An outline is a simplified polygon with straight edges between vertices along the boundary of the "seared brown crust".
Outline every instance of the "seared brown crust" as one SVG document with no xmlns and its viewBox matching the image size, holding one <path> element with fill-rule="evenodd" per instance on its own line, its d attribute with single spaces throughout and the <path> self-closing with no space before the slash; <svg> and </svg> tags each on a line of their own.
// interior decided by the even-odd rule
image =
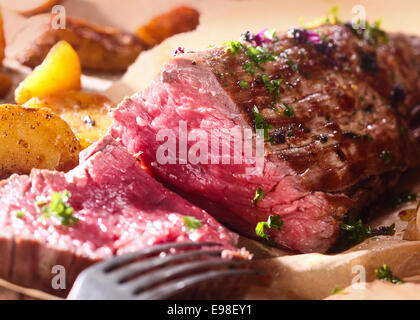
<svg viewBox="0 0 420 320">
<path fill-rule="evenodd" d="M 317 28 L 316 32 L 324 36 L 320 46 L 309 42 L 301 43 L 290 34 L 279 35 L 279 39 L 273 43 L 264 43 L 264 47 L 280 59 L 261 64 L 265 71 L 256 68 L 253 75 L 243 69 L 243 64 L 251 62 L 244 50 L 234 55 L 223 47 L 195 54 L 196 63 L 206 63 L 218 77 L 220 82 L 252 125 L 254 120 L 253 107 L 257 106 L 266 123 L 272 125 L 271 138 L 277 133 L 281 137 L 274 141 L 266 141 L 266 151 L 270 161 L 287 160 L 304 179 L 309 190 L 333 193 L 344 192 L 359 199 L 355 187 L 369 182 L 370 188 L 382 190 L 390 181 L 381 182 L 383 174 L 390 172 L 396 174 L 420 163 L 420 137 L 418 115 L 420 100 L 420 39 L 400 34 L 389 35 L 389 44 L 372 44 L 356 36 L 352 28 L 344 25 L 327 25 Z M 273 96 L 269 94 L 261 78 L 262 73 L 273 80 L 281 79 L 278 102 L 273 107 Z M 286 116 L 284 103 L 293 109 L 294 117 Z M 240 81 L 247 81 L 247 89 L 240 86 Z M 378 181 L 372 184 L 371 180 Z"/>
<path fill-rule="evenodd" d="M 26 26 L 18 33 L 17 38 L 19 42 L 14 49 L 16 53 L 15 58 L 22 64 L 33 68 L 38 65 L 43 61 L 51 47 L 61 40 L 68 41 L 78 53 L 83 68 L 96 71 L 105 71 L 114 72 L 126 70 L 135 60 L 141 51 L 149 47 L 134 34 L 107 27 L 103 28 L 89 24 L 85 21 L 69 17 L 66 18 L 66 25 L 64 29 L 53 28 L 51 22 L 54 16 L 47 14 L 33 17 L 28 20 Z"/>
<path fill-rule="evenodd" d="M 10 265 L 9 276 L 4 278 L 11 282 L 23 287 L 34 288 L 59 296 L 65 297 L 69 292 L 78 275 L 86 268 L 94 263 L 99 261 L 99 259 L 91 259 L 71 253 L 65 250 L 60 251 L 59 249 L 42 246 L 37 240 L 14 238 L 13 259 L 14 263 Z M 57 274 L 53 273 L 55 266 L 65 266 L 65 289 L 53 287 L 53 282 L 54 278 Z"/>
<path fill-rule="evenodd" d="M 176 34 L 193 30 L 199 25 L 199 14 L 197 10 L 186 6 L 181 6 L 154 18 L 147 24 L 139 28 L 136 33 L 148 46 L 152 47 L 159 44 L 167 38 Z"/>
</svg>

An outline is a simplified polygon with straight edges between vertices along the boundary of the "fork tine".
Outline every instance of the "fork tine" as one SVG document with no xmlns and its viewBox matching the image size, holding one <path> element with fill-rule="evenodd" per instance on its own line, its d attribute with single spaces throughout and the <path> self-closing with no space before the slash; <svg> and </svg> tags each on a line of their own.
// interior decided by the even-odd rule
<svg viewBox="0 0 420 320">
<path fill-rule="evenodd" d="M 167 298 L 184 289 L 190 287 L 199 283 L 213 279 L 225 277 L 247 275 L 256 275 L 260 273 L 256 270 L 239 269 L 241 270 L 227 270 L 219 271 L 221 270 L 212 271 L 202 274 L 187 277 L 182 280 L 175 280 L 139 294 L 133 297 L 138 300 L 158 300 Z"/>
<path fill-rule="evenodd" d="M 168 243 L 161 245 L 154 246 L 146 248 L 130 253 L 115 257 L 111 259 L 105 260 L 96 264 L 90 268 L 91 271 L 96 272 L 108 272 L 117 267 L 132 260 L 139 258 L 143 256 L 156 253 L 162 251 L 168 250 L 172 248 L 194 247 L 209 246 L 221 246 L 221 243 L 204 242 L 200 243 L 190 242 L 183 242 L 181 243 Z"/>
<path fill-rule="evenodd" d="M 249 261 L 229 260 L 222 259 L 218 258 L 216 259 L 212 259 L 203 261 L 203 260 L 184 263 L 178 265 L 165 267 L 149 273 L 148 274 L 137 278 L 132 281 L 125 283 L 126 290 L 130 291 L 134 293 L 149 288 L 154 285 L 165 279 L 187 272 L 192 272 L 208 267 L 224 266 L 231 267 L 249 264 Z"/>
<path fill-rule="evenodd" d="M 223 250 L 203 250 L 199 249 L 178 254 L 171 254 L 164 257 L 159 256 L 149 259 L 139 261 L 135 262 L 109 273 L 113 280 L 118 282 L 122 282 L 127 279 L 134 276 L 142 273 L 155 267 L 161 266 L 169 263 L 184 259 L 205 255 L 214 256 L 214 255 L 219 256 Z"/>
</svg>

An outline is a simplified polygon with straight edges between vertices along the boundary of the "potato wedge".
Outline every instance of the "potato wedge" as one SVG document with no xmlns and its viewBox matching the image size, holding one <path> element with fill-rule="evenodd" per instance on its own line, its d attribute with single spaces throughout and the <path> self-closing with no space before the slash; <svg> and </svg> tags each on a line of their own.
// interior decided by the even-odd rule
<svg viewBox="0 0 420 320">
<path fill-rule="evenodd" d="M 73 49 L 70 44 L 65 41 L 60 41 L 52 48 L 43 62 L 43 63 L 33 70 L 33 72 L 29 75 L 20 83 L 15 92 L 15 100 L 19 105 L 24 103 L 33 97 L 44 96 L 62 91 L 71 90 L 79 90 L 81 87 L 81 68 L 79 59 L 77 54 Z"/>
<path fill-rule="evenodd" d="M 113 28 L 103 28 L 92 25 L 82 20 L 73 18 L 66 16 L 66 29 L 53 29 L 51 23 L 53 15 L 47 14 L 42 14 L 30 18 L 9 47 L 10 53 L 13 56 L 22 64 L 33 68 L 40 64 L 46 56 L 51 47 L 61 40 L 64 40 L 71 44 L 78 54 L 83 68 L 91 71 L 121 72 L 126 70 L 135 60 L 142 50 L 148 47 L 135 34 L 118 30 Z"/>
<path fill-rule="evenodd" d="M 139 28 L 136 32 L 137 36 L 145 42 L 148 46 L 152 47 L 160 43 L 166 39 L 176 34 L 195 30 L 199 23 L 199 14 L 197 10 L 186 6 L 181 6 L 154 18 L 147 24 Z"/>
<path fill-rule="evenodd" d="M 66 171 L 77 165 L 78 161 L 78 154 L 80 150 L 80 145 L 67 123 L 49 110 L 43 109 L 37 109 L 14 105 L 0 105 L 0 177 L 4 178 L 13 173 L 25 174 L 30 172 L 31 168 L 42 168 L 46 169 Z"/>
<path fill-rule="evenodd" d="M 106 134 L 112 123 L 112 119 L 108 113 L 113 106 L 112 102 L 105 96 L 98 94 L 73 91 L 68 92 L 63 92 L 43 97 L 37 97 L 28 101 L 24 106 L 36 108 L 48 108 L 67 122 L 72 129 L 79 141 L 82 148 L 86 148 Z"/>
<path fill-rule="evenodd" d="M 2 13 L 0 8 L 0 66 L 1 66 L 5 56 L 5 46 L 6 46 L 5 42 L 5 38 L 4 31 Z"/>
<path fill-rule="evenodd" d="M 16 1 L 6 0 L 0 0 L 0 4 L 20 14 L 28 16 L 36 14 L 45 12 L 51 9 L 54 5 L 58 4 L 60 0 L 20 0 Z"/>
</svg>

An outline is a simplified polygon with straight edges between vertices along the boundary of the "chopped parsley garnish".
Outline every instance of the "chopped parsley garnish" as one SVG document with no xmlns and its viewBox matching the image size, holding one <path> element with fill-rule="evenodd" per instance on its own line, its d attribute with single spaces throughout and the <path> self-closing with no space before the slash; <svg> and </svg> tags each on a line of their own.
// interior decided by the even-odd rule
<svg viewBox="0 0 420 320">
<path fill-rule="evenodd" d="M 189 232 L 193 230 L 198 229 L 202 227 L 202 221 L 191 216 L 184 216 L 182 217 L 184 221 L 186 227 Z"/>
<path fill-rule="evenodd" d="M 380 154 L 379 156 L 380 158 L 383 162 L 387 162 L 391 161 L 393 156 L 393 152 L 389 150 L 383 150 Z"/>
<path fill-rule="evenodd" d="M 17 210 L 19 211 L 15 211 L 14 213 L 17 218 L 22 219 L 24 217 L 25 213 L 25 211 L 23 210 Z"/>
<path fill-rule="evenodd" d="M 256 190 L 255 195 L 252 201 L 252 207 L 255 207 L 258 201 L 263 199 L 265 195 L 265 194 L 264 190 L 260 187 Z"/>
<path fill-rule="evenodd" d="M 294 113 L 293 108 L 284 103 L 283 104 L 284 108 L 285 107 L 284 113 L 287 117 L 292 118 L 294 118 L 295 114 Z"/>
<path fill-rule="evenodd" d="M 272 80 L 267 76 L 262 74 L 261 78 L 265 86 L 268 93 L 269 94 L 273 96 L 274 103 L 276 103 L 278 101 L 280 89 L 280 85 L 283 80 L 284 79 L 280 79 Z"/>
<path fill-rule="evenodd" d="M 287 62 L 290 67 L 293 71 L 299 71 L 299 69 L 298 65 L 294 63 L 291 59 L 288 59 Z"/>
<path fill-rule="evenodd" d="M 268 236 L 265 231 L 265 227 L 272 229 L 279 230 L 281 230 L 281 228 L 283 224 L 283 220 L 280 220 L 280 216 L 269 216 L 267 220 L 268 221 L 259 222 L 256 227 L 255 231 L 258 236 L 263 238 L 267 240 L 269 240 Z"/>
<path fill-rule="evenodd" d="M 417 199 L 417 194 L 414 193 L 408 190 L 405 191 L 399 194 L 397 194 L 393 196 L 391 201 L 393 205 L 399 205 L 403 203 L 414 201 Z"/>
<path fill-rule="evenodd" d="M 340 226 L 340 228 L 344 234 L 346 239 L 350 245 L 355 245 L 362 242 L 366 239 L 376 236 L 385 235 L 395 235 L 395 223 L 388 227 L 384 226 L 372 229 L 370 226 L 366 227 L 363 224 L 362 220 L 360 219 L 356 222 L 350 218 L 346 218 Z"/>
<path fill-rule="evenodd" d="M 242 50 L 243 46 L 243 45 L 241 42 L 232 40 L 226 43 L 226 52 L 229 52 L 233 54 L 231 55 L 234 55 L 238 53 Z"/>
<path fill-rule="evenodd" d="M 339 7 L 337 6 L 333 6 L 329 11 L 325 20 L 325 24 L 333 24 L 340 23 L 340 21 L 338 17 Z"/>
<path fill-rule="evenodd" d="M 254 106 L 253 110 L 254 116 L 255 127 L 256 131 L 258 129 L 264 130 L 264 138 L 266 139 L 270 138 L 269 137 L 268 129 L 269 130 L 273 129 L 273 126 L 266 124 L 264 120 L 257 107 L 258 106 Z"/>
<path fill-rule="evenodd" d="M 67 203 L 71 195 L 69 191 L 66 190 L 62 192 L 52 192 L 49 203 L 44 202 L 37 202 L 38 206 L 41 206 L 41 211 L 43 214 L 40 218 L 44 219 L 52 217 L 59 221 L 63 225 L 67 227 L 72 226 L 77 226 L 79 219 L 73 216 L 74 209 Z"/>
<path fill-rule="evenodd" d="M 380 20 L 373 22 L 373 26 L 368 24 L 370 23 L 366 22 L 366 28 L 364 34 L 364 38 L 370 42 L 372 44 L 382 43 L 386 45 L 387 44 L 389 43 L 389 38 L 386 32 L 382 30 L 381 29 L 381 22 Z"/>
<path fill-rule="evenodd" d="M 278 39 L 276 32 L 276 30 L 274 29 L 269 29 L 264 32 L 264 37 L 267 39 L 274 40 Z"/>
<path fill-rule="evenodd" d="M 260 70 L 264 71 L 264 69 L 260 65 L 263 63 L 270 61 L 276 61 L 277 57 L 273 54 L 269 52 L 266 48 L 259 46 L 255 47 L 248 45 L 246 48 L 245 54 L 254 62 L 255 66 L 259 68 Z"/>
<path fill-rule="evenodd" d="M 331 295 L 340 294 L 344 294 L 344 291 L 337 286 L 334 286 L 333 291 L 332 289 Z"/>
<path fill-rule="evenodd" d="M 255 71 L 254 64 L 250 62 L 251 63 L 243 63 L 243 65 L 242 66 L 245 71 L 252 75 L 253 73 L 254 75 Z"/>
<path fill-rule="evenodd" d="M 363 39 L 367 41 L 371 44 L 376 46 L 380 44 L 381 44 L 387 45 L 389 42 L 389 38 L 386 32 L 381 29 L 381 21 L 375 21 L 372 26 L 371 24 L 370 26 L 369 22 L 365 21 L 365 27 L 363 30 L 362 28 L 354 29 L 352 24 L 347 22 L 346 26 L 352 30 L 360 39 Z M 359 21 L 359 23 L 361 22 L 363 21 Z"/>
<path fill-rule="evenodd" d="M 391 271 L 390 267 L 385 264 L 383 266 L 378 269 L 375 270 L 376 277 L 377 279 L 393 283 L 394 284 L 401 284 L 405 282 L 401 279 L 393 275 L 392 271 Z"/>
<path fill-rule="evenodd" d="M 248 87 L 248 82 L 246 81 L 241 80 L 239 84 L 240 86 L 241 87 L 245 89 L 249 88 Z"/>
</svg>

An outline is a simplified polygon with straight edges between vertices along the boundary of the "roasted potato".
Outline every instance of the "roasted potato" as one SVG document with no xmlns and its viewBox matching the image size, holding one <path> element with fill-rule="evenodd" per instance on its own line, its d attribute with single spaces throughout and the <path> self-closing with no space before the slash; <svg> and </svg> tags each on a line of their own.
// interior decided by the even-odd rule
<svg viewBox="0 0 420 320">
<path fill-rule="evenodd" d="M 71 44 L 78 54 L 83 68 L 94 71 L 99 71 L 118 72 L 125 71 L 129 65 L 133 63 L 141 51 L 147 47 L 135 34 L 125 32 L 112 28 L 101 28 L 90 24 L 82 20 L 72 18 L 67 16 L 65 29 L 53 29 L 51 23 L 53 16 L 49 14 L 43 14 L 29 18 L 26 25 L 19 33 L 14 42 L 10 44 L 10 53 L 22 64 L 33 68 L 40 64 L 46 56 L 51 47 L 61 40 L 64 40 Z"/>
<path fill-rule="evenodd" d="M 0 10 L 0 66 L 1 66 L 5 56 L 5 39 L 3 25 L 3 21 L 1 9 Z"/>
<path fill-rule="evenodd" d="M 66 171 L 77 165 L 78 161 L 78 154 L 80 150 L 80 144 L 67 123 L 49 110 L 30 108 L 14 105 L 0 105 L 0 177 L 4 178 L 13 173 L 25 174 L 30 172 L 31 168 L 44 168 L 46 169 Z"/>
<path fill-rule="evenodd" d="M 6 0 L 0 0 L 0 4 L 20 14 L 28 16 L 36 14 L 45 12 L 51 9 L 55 5 L 59 3 L 59 0 L 20 0 L 16 1 Z"/>
<path fill-rule="evenodd" d="M 30 74 L 20 83 L 15 92 L 15 100 L 19 105 L 24 103 L 33 97 L 44 96 L 62 91 L 71 90 L 79 90 L 81 87 L 81 68 L 79 59 L 77 54 L 70 45 L 65 41 L 61 41 L 54 45 L 51 49 L 44 61 Z"/>
<path fill-rule="evenodd" d="M 34 98 L 25 103 L 25 106 L 37 108 L 48 108 L 67 122 L 72 129 L 81 144 L 82 148 L 85 148 L 105 135 L 112 123 L 112 119 L 108 114 L 109 110 L 113 107 L 112 102 L 105 96 L 98 94 L 73 91 L 68 92 L 63 92 L 43 97 Z"/>
<path fill-rule="evenodd" d="M 147 24 L 139 28 L 136 32 L 139 38 L 143 40 L 150 48 L 160 43 L 166 39 L 176 34 L 195 30 L 199 23 L 199 12 L 192 8 L 184 6 L 174 9 L 153 19 Z"/>
</svg>

